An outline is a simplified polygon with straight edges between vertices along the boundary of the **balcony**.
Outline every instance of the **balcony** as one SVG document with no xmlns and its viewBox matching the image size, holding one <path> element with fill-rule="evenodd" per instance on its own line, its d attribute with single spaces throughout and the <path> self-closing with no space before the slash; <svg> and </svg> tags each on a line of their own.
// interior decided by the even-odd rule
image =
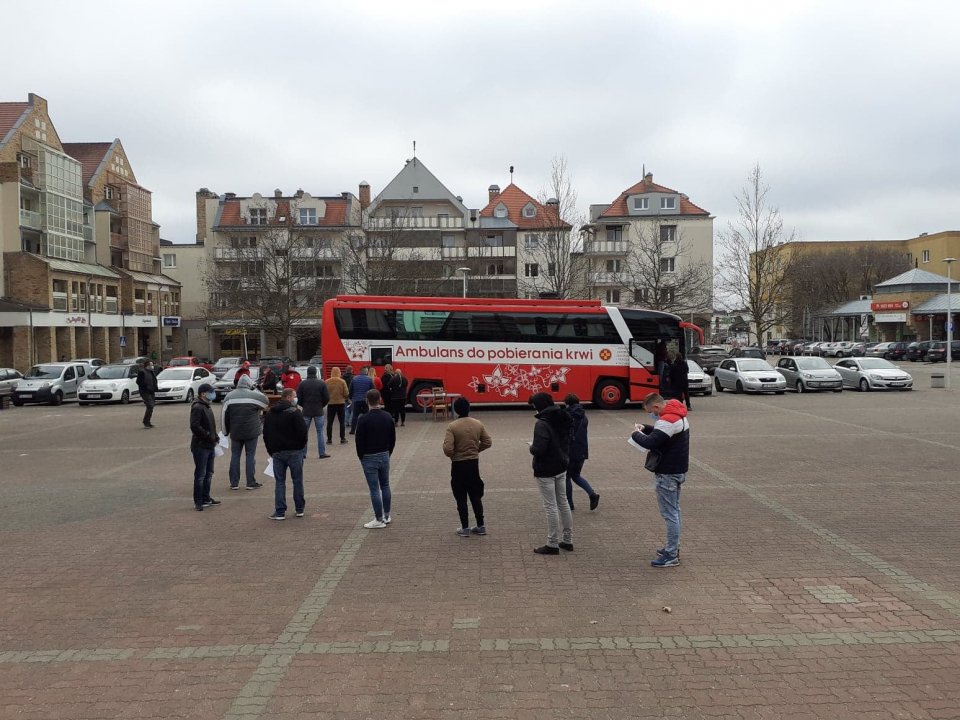
<svg viewBox="0 0 960 720">
<path fill-rule="evenodd" d="M 489 258 L 512 257 L 516 256 L 516 246 L 481 246 L 479 247 L 472 247 L 468 248 L 468 257 L 473 258 Z"/>
<path fill-rule="evenodd" d="M 585 250 L 587 254 L 626 254 L 628 247 L 628 243 L 621 241 L 594 241 L 586 243 Z"/>
<path fill-rule="evenodd" d="M 433 246 L 420 246 L 418 247 L 402 247 L 394 248 L 370 247 L 366 249 L 366 254 L 368 259 L 389 259 L 395 261 L 436 261 L 441 259 L 441 251 L 448 248 L 441 248 Z"/>
<path fill-rule="evenodd" d="M 367 219 L 367 228 L 371 230 L 412 229 L 463 229 L 463 218 L 455 217 L 409 217 L 389 218 L 372 217 Z"/>
<path fill-rule="evenodd" d="M 466 258 L 466 248 L 462 247 L 441 247 L 441 259 L 449 259 Z"/>
<path fill-rule="evenodd" d="M 40 213 L 22 209 L 20 211 L 20 227 L 37 230 L 41 230 L 41 218 Z"/>
<path fill-rule="evenodd" d="M 592 285 L 619 285 L 621 284 L 618 278 L 618 273 L 612 272 L 594 272 L 589 274 L 589 280 Z"/>
<path fill-rule="evenodd" d="M 94 230 L 92 226 L 88 225 L 83 225 L 83 235 L 86 242 L 94 242 Z"/>
</svg>

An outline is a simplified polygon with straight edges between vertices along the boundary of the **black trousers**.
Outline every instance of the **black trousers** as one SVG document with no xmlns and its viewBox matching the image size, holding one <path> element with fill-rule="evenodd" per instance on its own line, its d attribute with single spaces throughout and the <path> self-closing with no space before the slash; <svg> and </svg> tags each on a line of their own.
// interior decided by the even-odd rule
<svg viewBox="0 0 960 720">
<path fill-rule="evenodd" d="M 390 411 L 395 423 L 400 422 L 405 423 L 406 413 L 406 398 L 395 398 L 390 400 Z"/>
<path fill-rule="evenodd" d="M 691 410 L 691 404 L 690 400 L 691 396 L 689 386 L 685 386 L 680 390 L 679 397 L 682 401 L 684 401 L 687 408 Z"/>
<path fill-rule="evenodd" d="M 360 416 L 367 413 L 369 408 L 367 402 L 365 401 L 354 400 L 353 409 L 353 413 L 351 421 L 351 434 L 355 434 L 357 425 L 359 421 Z"/>
<path fill-rule="evenodd" d="M 145 410 L 142 422 L 144 426 L 149 426 L 151 422 L 155 404 L 155 395 L 152 393 L 142 393 L 141 398 L 145 407 Z"/>
<path fill-rule="evenodd" d="M 345 404 L 339 404 L 335 405 L 329 404 L 327 408 L 326 438 L 328 443 L 332 442 L 333 424 L 333 419 L 338 417 L 340 432 L 340 440 L 345 439 Z"/>
<path fill-rule="evenodd" d="M 484 493 L 484 484 L 479 473 L 479 459 L 474 460 L 454 461 L 451 465 L 451 486 L 456 502 L 462 528 L 469 528 L 468 498 L 473 508 L 477 526 L 484 526 L 483 504 L 481 499 Z"/>
</svg>

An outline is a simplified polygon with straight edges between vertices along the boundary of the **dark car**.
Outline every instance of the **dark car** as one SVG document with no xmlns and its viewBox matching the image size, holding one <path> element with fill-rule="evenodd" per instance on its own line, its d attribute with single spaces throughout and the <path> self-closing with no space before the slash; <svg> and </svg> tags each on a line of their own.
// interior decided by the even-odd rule
<svg viewBox="0 0 960 720">
<path fill-rule="evenodd" d="M 927 360 L 932 363 L 939 362 L 945 362 L 947 353 L 947 343 L 942 341 L 931 343 L 926 356 Z M 960 356 L 960 341 L 952 341 L 951 346 L 951 361 L 957 361 Z"/>
<path fill-rule="evenodd" d="M 923 361 L 925 360 L 927 352 L 931 345 L 931 341 L 924 341 L 922 342 L 913 342 L 908 345 L 906 353 L 904 357 L 912 362 Z"/>
<path fill-rule="evenodd" d="M 750 348 L 736 347 L 731 350 L 729 354 L 729 358 L 754 358 L 763 360 L 766 357 L 764 352 L 758 348 Z"/>
<path fill-rule="evenodd" d="M 284 366 L 288 364 L 295 364 L 293 360 L 286 356 L 268 356 L 260 359 L 257 364 L 261 366 L 264 365 L 273 366 L 277 365 L 280 366 Z"/>
<path fill-rule="evenodd" d="M 703 347 L 696 347 L 691 350 L 686 358 L 698 364 L 704 371 L 711 374 L 722 361 L 731 357 L 724 348 L 716 346 L 705 346 Z"/>
<path fill-rule="evenodd" d="M 905 342 L 892 342 L 888 344 L 882 358 L 892 361 L 901 360 L 905 359 L 908 344 Z"/>
</svg>

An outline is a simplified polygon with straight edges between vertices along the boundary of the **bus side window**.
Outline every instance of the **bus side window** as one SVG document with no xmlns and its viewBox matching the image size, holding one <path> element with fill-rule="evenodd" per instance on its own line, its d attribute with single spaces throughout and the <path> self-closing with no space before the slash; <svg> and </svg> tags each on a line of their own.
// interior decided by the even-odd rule
<svg viewBox="0 0 960 720">
<path fill-rule="evenodd" d="M 501 330 L 502 336 L 502 341 L 507 342 L 518 342 L 522 339 L 522 335 L 520 327 L 515 316 L 504 314 L 498 314 L 497 317 Z"/>
</svg>

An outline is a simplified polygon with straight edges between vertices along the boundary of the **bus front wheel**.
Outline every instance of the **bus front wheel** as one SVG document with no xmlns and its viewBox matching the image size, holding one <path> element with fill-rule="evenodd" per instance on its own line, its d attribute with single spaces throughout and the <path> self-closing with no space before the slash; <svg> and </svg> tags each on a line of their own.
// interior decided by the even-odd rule
<svg viewBox="0 0 960 720">
<path fill-rule="evenodd" d="M 432 393 L 432 388 L 438 385 L 437 383 L 425 382 L 415 382 L 411 389 L 410 396 L 410 403 L 414 412 L 425 413 L 429 412 L 433 404 Z M 424 398 L 424 394 L 429 395 Z"/>
<path fill-rule="evenodd" d="M 598 382 L 594 392 L 594 402 L 599 408 L 609 410 L 615 410 L 623 407 L 627 399 L 627 393 L 626 388 L 621 381 L 614 379 L 604 379 Z"/>
</svg>

